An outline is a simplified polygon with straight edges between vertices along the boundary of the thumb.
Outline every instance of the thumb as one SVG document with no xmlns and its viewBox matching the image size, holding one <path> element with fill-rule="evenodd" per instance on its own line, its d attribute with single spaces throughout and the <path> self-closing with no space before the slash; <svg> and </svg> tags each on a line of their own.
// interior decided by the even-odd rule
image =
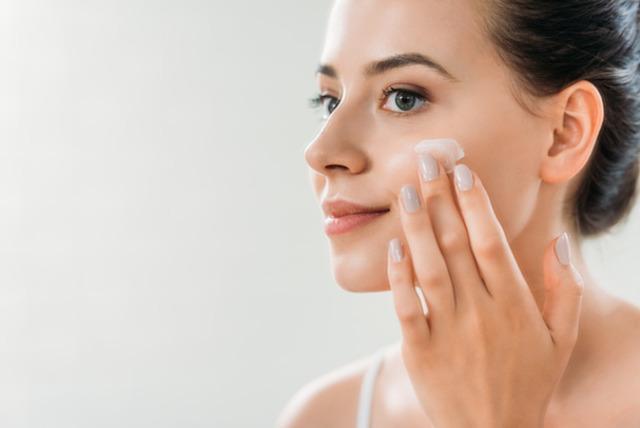
<svg viewBox="0 0 640 428">
<path fill-rule="evenodd" d="M 572 349 L 577 338 L 580 310 L 584 285 L 582 277 L 571 262 L 571 255 L 568 234 L 565 232 L 547 244 L 544 254 L 543 268 L 545 295 L 542 316 L 550 332 L 553 341 L 557 347 Z"/>
</svg>

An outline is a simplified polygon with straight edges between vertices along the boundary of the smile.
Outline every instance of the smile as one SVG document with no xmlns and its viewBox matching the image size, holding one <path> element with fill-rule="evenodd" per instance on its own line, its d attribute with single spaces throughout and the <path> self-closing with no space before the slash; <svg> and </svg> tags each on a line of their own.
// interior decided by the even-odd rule
<svg viewBox="0 0 640 428">
<path fill-rule="evenodd" d="M 328 235 L 334 235 L 346 233 L 371 222 L 389 212 L 391 210 L 383 210 L 385 211 L 360 213 L 336 217 L 329 216 L 325 217 L 325 233 Z"/>
</svg>

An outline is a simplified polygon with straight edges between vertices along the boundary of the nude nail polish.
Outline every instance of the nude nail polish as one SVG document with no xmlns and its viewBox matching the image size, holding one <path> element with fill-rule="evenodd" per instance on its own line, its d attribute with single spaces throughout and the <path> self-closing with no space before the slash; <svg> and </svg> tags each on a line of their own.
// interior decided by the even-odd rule
<svg viewBox="0 0 640 428">
<path fill-rule="evenodd" d="M 398 262 L 402 260 L 403 258 L 403 252 L 402 245 L 399 239 L 395 238 L 389 241 L 389 253 L 391 257 L 394 262 Z"/>
<path fill-rule="evenodd" d="M 571 255 L 568 237 L 568 234 L 564 231 L 556 241 L 555 250 L 556 256 L 558 260 L 562 265 L 567 266 L 571 263 Z"/>
<path fill-rule="evenodd" d="M 424 182 L 428 182 L 433 180 L 438 177 L 439 173 L 439 166 L 436 159 L 428 152 L 423 152 L 419 154 L 419 161 L 420 173 L 421 177 Z"/>
<path fill-rule="evenodd" d="M 416 211 L 420 208 L 420 200 L 416 190 L 412 185 L 406 185 L 402 187 L 401 192 L 402 201 L 405 209 L 407 212 L 412 213 Z"/>
<path fill-rule="evenodd" d="M 472 188 L 473 184 L 473 174 L 467 166 L 463 164 L 457 164 L 454 169 L 454 175 L 456 184 L 459 190 L 466 191 Z"/>
</svg>

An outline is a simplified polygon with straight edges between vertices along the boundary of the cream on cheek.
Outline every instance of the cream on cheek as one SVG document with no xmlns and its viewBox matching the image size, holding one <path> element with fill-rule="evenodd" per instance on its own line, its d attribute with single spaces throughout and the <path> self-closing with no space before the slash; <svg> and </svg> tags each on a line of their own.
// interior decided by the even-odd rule
<svg viewBox="0 0 640 428">
<path fill-rule="evenodd" d="M 414 151 L 417 153 L 428 153 L 440 161 L 443 165 L 447 173 L 452 172 L 457 161 L 463 158 L 465 155 L 464 151 L 458 141 L 452 138 L 442 138 L 440 139 L 428 139 L 418 142 L 414 147 Z"/>
<path fill-rule="evenodd" d="M 459 142 L 453 138 L 434 138 L 420 140 L 412 146 L 408 145 L 404 149 L 395 151 L 385 155 L 385 162 L 388 168 L 386 174 L 389 178 L 388 182 L 384 183 L 385 189 L 389 197 L 389 201 L 394 204 L 397 204 L 397 200 L 401 187 L 407 184 L 412 184 L 419 187 L 418 162 L 417 163 L 419 153 L 427 152 L 439 161 L 443 166 L 447 173 L 451 173 L 456 163 L 465 156 L 465 152 Z"/>
</svg>

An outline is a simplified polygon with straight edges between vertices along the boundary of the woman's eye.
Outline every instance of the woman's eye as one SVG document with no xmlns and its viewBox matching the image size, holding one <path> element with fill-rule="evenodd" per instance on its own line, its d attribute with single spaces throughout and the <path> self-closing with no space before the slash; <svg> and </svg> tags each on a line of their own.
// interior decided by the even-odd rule
<svg viewBox="0 0 640 428">
<path fill-rule="evenodd" d="M 327 119 L 328 117 L 339 104 L 339 100 L 329 95 L 325 94 L 320 94 L 311 99 L 310 100 L 312 108 L 317 108 L 322 107 L 323 119 Z"/>
<path fill-rule="evenodd" d="M 400 113 L 411 111 L 416 106 L 420 107 L 428 100 L 425 96 L 409 90 L 401 89 L 394 89 L 392 88 L 385 91 L 385 96 L 387 100 L 383 107 L 391 108 L 392 111 Z"/>
<path fill-rule="evenodd" d="M 386 101 L 383 107 L 390 109 L 394 113 L 402 114 L 413 110 L 417 110 L 429 100 L 428 96 L 406 89 L 389 88 L 383 91 L 383 97 Z M 340 102 L 340 100 L 328 94 L 320 94 L 310 99 L 312 108 L 318 108 L 322 107 L 322 119 L 326 120 L 332 112 L 336 109 Z"/>
</svg>

